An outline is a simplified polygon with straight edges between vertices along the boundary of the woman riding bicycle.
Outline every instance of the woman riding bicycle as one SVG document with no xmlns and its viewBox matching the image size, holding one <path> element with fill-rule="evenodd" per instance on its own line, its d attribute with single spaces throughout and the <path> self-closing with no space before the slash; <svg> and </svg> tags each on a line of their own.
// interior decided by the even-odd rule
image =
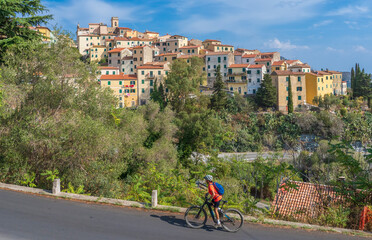
<svg viewBox="0 0 372 240">
<path fill-rule="evenodd" d="M 212 202 L 214 207 L 214 211 L 217 221 L 217 222 L 215 225 L 215 227 L 221 227 L 220 217 L 218 211 L 219 206 L 222 199 L 222 195 L 219 195 L 213 184 L 213 177 L 210 175 L 206 175 L 204 178 L 206 181 L 208 185 L 208 191 L 209 193 L 212 197 Z"/>
</svg>

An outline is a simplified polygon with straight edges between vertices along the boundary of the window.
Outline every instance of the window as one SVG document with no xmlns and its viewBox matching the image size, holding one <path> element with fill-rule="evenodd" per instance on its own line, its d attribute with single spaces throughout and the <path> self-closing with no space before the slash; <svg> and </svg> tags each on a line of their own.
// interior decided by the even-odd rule
<svg viewBox="0 0 372 240">
<path fill-rule="evenodd" d="M 142 93 L 145 93 L 145 89 L 143 87 L 142 89 Z"/>
<path fill-rule="evenodd" d="M 113 71 L 113 75 L 115 75 L 115 71 Z"/>
<path fill-rule="evenodd" d="M 242 72 L 245 72 L 247 70 L 244 68 L 242 68 Z"/>
<path fill-rule="evenodd" d="M 320 90 L 320 87 L 318 87 L 318 90 Z"/>
<path fill-rule="evenodd" d="M 122 89 L 119 89 L 119 93 L 122 93 Z"/>
<path fill-rule="evenodd" d="M 212 74 L 208 73 L 208 77 L 212 76 L 210 75 Z"/>
<path fill-rule="evenodd" d="M 228 60 L 226 59 L 228 58 L 224 57 L 224 61 Z"/>
<path fill-rule="evenodd" d="M 119 85 L 122 85 L 122 81 L 119 81 Z"/>
<path fill-rule="evenodd" d="M 271 65 L 269 64 L 271 63 L 267 62 L 267 66 Z"/>
<path fill-rule="evenodd" d="M 214 65 L 214 69 L 216 69 L 216 65 Z"/>
<path fill-rule="evenodd" d="M 123 74 L 125 71 L 124 67 L 122 70 Z"/>
<path fill-rule="evenodd" d="M 289 97 L 287 95 L 286 99 L 288 102 Z"/>
<path fill-rule="evenodd" d="M 136 50 L 134 50 L 134 54 L 136 54 Z"/>
<path fill-rule="evenodd" d="M 131 72 L 133 72 L 133 68 L 131 68 Z"/>
<path fill-rule="evenodd" d="M 289 87 L 286 87 L 286 91 L 289 91 Z"/>
<path fill-rule="evenodd" d="M 260 78 L 257 78 L 257 83 L 261 82 L 260 81 Z"/>
<path fill-rule="evenodd" d="M 208 69 L 210 69 L 210 65 L 208 65 Z"/>
<path fill-rule="evenodd" d="M 298 79 L 298 82 L 301 82 L 301 77 L 299 75 Z"/>
<path fill-rule="evenodd" d="M 158 71 L 158 75 L 161 75 L 161 71 Z"/>
<path fill-rule="evenodd" d="M 286 82 L 289 82 L 289 77 L 286 77 Z"/>
<path fill-rule="evenodd" d="M 250 74 L 251 74 L 251 70 L 248 70 L 247 73 Z"/>
<path fill-rule="evenodd" d="M 120 64 L 120 60 L 117 60 L 117 63 Z"/>
<path fill-rule="evenodd" d="M 150 86 L 153 86 L 153 80 L 150 80 Z"/>
<path fill-rule="evenodd" d="M 256 92 L 256 89 L 253 89 L 253 94 L 257 93 Z"/>
<path fill-rule="evenodd" d="M 131 93 L 135 93 L 135 89 L 130 89 L 130 91 Z"/>
<path fill-rule="evenodd" d="M 210 57 L 208 57 L 208 61 L 210 61 Z"/>
<path fill-rule="evenodd" d="M 145 82 L 144 78 L 141 82 L 142 82 L 143 85 Z"/>
<path fill-rule="evenodd" d="M 297 91 L 302 91 L 302 87 L 297 87 Z"/>
<path fill-rule="evenodd" d="M 111 57 L 111 53 L 109 53 L 109 57 Z"/>
<path fill-rule="evenodd" d="M 298 96 L 298 100 L 301 100 L 303 98 L 300 96 Z"/>
<path fill-rule="evenodd" d="M 144 75 L 144 71 L 141 71 L 141 75 Z"/>
<path fill-rule="evenodd" d="M 233 91 L 233 87 L 230 87 L 230 91 Z"/>
<path fill-rule="evenodd" d="M 276 67 L 276 70 L 279 70 L 280 68 L 281 67 Z"/>
<path fill-rule="evenodd" d="M 224 65 L 225 70 L 227 67 L 227 65 Z"/>
<path fill-rule="evenodd" d="M 320 82 L 320 78 L 318 78 L 318 82 Z"/>
<path fill-rule="evenodd" d="M 109 71 L 106 71 L 106 75 L 109 75 Z"/>
<path fill-rule="evenodd" d="M 153 91 L 153 88 L 150 88 L 150 93 L 154 92 Z"/>
<path fill-rule="evenodd" d="M 107 61 L 110 63 L 108 64 L 111 64 L 111 60 Z"/>
<path fill-rule="evenodd" d="M 111 85 L 111 83 L 112 82 L 108 81 L 108 85 Z"/>
<path fill-rule="evenodd" d="M 222 62 L 221 61 L 221 57 L 218 57 L 218 63 Z"/>
<path fill-rule="evenodd" d="M 260 70 L 257 70 L 257 74 L 260 74 Z"/>
<path fill-rule="evenodd" d="M 249 80 L 249 83 L 251 83 L 251 77 Z"/>
</svg>

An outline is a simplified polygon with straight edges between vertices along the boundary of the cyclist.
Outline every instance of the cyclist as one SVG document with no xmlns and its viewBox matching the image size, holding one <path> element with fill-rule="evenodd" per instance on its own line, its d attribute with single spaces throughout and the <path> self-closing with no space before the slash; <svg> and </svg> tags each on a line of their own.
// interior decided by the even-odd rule
<svg viewBox="0 0 372 240">
<path fill-rule="evenodd" d="M 206 181 L 208 185 L 208 191 L 209 193 L 212 197 L 212 203 L 214 206 L 214 211 L 217 221 L 217 222 L 215 225 L 215 227 L 221 227 L 220 219 L 218 211 L 219 206 L 222 199 L 222 195 L 219 195 L 213 184 L 213 177 L 210 175 L 206 175 L 204 178 Z"/>
</svg>

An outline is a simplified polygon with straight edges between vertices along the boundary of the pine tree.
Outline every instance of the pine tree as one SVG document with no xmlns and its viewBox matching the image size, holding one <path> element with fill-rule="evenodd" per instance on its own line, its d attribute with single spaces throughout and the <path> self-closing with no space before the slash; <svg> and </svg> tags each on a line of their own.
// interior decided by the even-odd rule
<svg viewBox="0 0 372 240">
<path fill-rule="evenodd" d="M 227 101 L 227 95 L 225 91 L 224 90 L 225 87 L 220 70 L 220 65 L 218 65 L 216 71 L 216 79 L 214 84 L 214 88 L 213 95 L 211 99 L 211 108 L 217 111 L 219 111 L 223 109 L 226 105 Z"/>
<path fill-rule="evenodd" d="M 289 78 L 288 85 L 288 106 L 287 104 L 288 108 L 288 113 L 293 113 L 294 108 L 293 105 L 293 100 L 292 89 L 290 76 L 287 77 Z"/>
<path fill-rule="evenodd" d="M 12 46 L 18 46 L 30 41 L 35 40 L 42 40 L 41 34 L 38 32 L 31 29 L 29 27 L 35 26 L 43 23 L 47 23 L 48 20 L 52 19 L 52 15 L 37 16 L 41 13 L 48 11 L 40 2 L 40 0 L 5 0 L 0 2 L 0 36 L 4 36 L 6 38 L 0 37 L 0 56 L 4 54 L 7 49 Z M 0 58 L 0 61 L 2 61 L 1 57 Z"/>
<path fill-rule="evenodd" d="M 276 107 L 277 103 L 277 91 L 275 87 L 272 83 L 272 79 L 270 75 L 266 73 L 260 87 L 258 89 L 255 98 L 256 103 L 260 106 L 266 108 Z"/>
</svg>

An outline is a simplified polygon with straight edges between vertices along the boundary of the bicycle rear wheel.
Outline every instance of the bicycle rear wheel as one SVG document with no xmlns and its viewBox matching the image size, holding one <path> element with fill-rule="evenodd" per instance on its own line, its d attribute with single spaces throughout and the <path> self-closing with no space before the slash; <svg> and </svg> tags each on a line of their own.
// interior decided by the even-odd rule
<svg viewBox="0 0 372 240">
<path fill-rule="evenodd" d="M 200 228 L 204 226 L 207 220 L 207 214 L 205 210 L 198 206 L 190 206 L 185 213 L 185 220 L 189 227 L 190 226 L 192 228 Z"/>
<path fill-rule="evenodd" d="M 243 215 L 236 209 L 226 209 L 228 210 L 224 211 L 223 215 L 221 218 L 221 223 L 224 229 L 230 232 L 236 232 L 242 227 L 243 223 Z"/>
</svg>

